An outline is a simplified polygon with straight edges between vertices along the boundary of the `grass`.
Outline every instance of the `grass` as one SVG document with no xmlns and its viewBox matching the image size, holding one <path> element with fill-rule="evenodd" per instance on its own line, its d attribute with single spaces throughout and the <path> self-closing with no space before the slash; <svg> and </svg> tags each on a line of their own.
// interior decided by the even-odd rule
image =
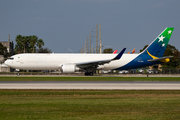
<svg viewBox="0 0 180 120">
<path fill-rule="evenodd" d="M 0 119 L 13 120 L 23 120 L 27 119 L 34 120 L 42 120 L 46 119 L 51 120 L 72 120 L 76 119 L 81 120 L 97 120 L 117 120 L 137 119 L 140 120 L 155 120 L 153 119 L 162 120 L 174 120 L 180 118 L 180 91 L 160 91 L 156 90 L 150 91 L 133 91 L 111 90 L 102 91 L 100 90 L 0 90 Z"/>
<path fill-rule="evenodd" d="M 118 119 L 125 120 L 129 119 L 133 120 L 135 119 L 142 120 L 173 120 L 180 119 L 180 91 L 178 90 L 166 91 L 168 90 L 147 90 L 143 91 L 139 90 L 134 91 L 118 90 L 12 90 L 0 89 L 0 119 L 5 120 L 56 120 L 75 120 L 73 119 L 82 120 L 120 120 Z M 0 81 L 179 81 L 180 77 L 94 77 L 30 77 L 22 77 L 16 76 L 18 77 L 0 77 Z"/>
<path fill-rule="evenodd" d="M 17 76 L 15 77 L 0 77 L 0 81 L 180 81 L 180 77 L 30 77 L 32 76 L 26 77 L 21 77 Z"/>
</svg>

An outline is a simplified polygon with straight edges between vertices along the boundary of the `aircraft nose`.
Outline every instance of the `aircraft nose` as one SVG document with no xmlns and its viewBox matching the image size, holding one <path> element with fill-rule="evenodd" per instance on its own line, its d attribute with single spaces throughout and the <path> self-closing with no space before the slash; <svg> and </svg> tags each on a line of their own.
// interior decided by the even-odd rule
<svg viewBox="0 0 180 120">
<path fill-rule="evenodd" d="M 3 63 L 6 65 L 8 65 L 8 60 L 7 60 Z"/>
</svg>

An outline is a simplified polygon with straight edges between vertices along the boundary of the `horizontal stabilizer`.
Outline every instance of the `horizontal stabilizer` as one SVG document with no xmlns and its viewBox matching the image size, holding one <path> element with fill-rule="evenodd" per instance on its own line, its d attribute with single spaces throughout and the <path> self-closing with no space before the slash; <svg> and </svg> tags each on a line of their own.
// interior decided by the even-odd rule
<svg viewBox="0 0 180 120">
<path fill-rule="evenodd" d="M 171 58 L 174 56 L 166 56 L 164 57 L 163 57 L 155 59 L 147 60 L 150 62 L 155 62 L 159 61 L 164 62 L 168 62 L 170 57 Z"/>
</svg>

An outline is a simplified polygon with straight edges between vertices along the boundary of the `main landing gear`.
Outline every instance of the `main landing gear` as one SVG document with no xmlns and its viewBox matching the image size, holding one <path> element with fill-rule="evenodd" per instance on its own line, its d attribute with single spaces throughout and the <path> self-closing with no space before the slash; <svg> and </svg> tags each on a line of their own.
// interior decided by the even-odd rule
<svg viewBox="0 0 180 120">
<path fill-rule="evenodd" d="M 93 76 L 96 70 L 96 68 L 88 68 L 90 69 L 85 69 L 85 71 L 84 75 L 87 76 Z"/>
<path fill-rule="evenodd" d="M 94 73 L 92 72 L 85 72 L 85 74 L 83 75 L 88 76 L 93 76 Z"/>
</svg>

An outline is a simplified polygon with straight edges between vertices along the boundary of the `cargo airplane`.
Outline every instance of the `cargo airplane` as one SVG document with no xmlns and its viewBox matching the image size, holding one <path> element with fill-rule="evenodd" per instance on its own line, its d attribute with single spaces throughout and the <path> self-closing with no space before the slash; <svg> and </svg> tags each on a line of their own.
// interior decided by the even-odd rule
<svg viewBox="0 0 180 120">
<path fill-rule="evenodd" d="M 163 56 L 169 41 L 174 28 L 170 28 L 168 27 L 159 35 L 155 38 L 155 40 L 151 42 L 147 48 L 145 50 L 138 54 L 134 53 L 135 54 L 124 54 L 126 48 L 125 48 L 118 54 L 77 54 L 71 53 L 67 54 L 53 53 L 49 54 L 41 53 L 31 53 L 17 54 L 12 56 L 5 61 L 5 64 L 9 66 L 10 67 L 20 70 L 20 69 L 25 70 L 61 70 L 62 73 L 73 73 L 77 71 L 84 71 L 86 76 L 87 75 L 91 75 L 92 76 L 95 71 L 98 70 L 125 70 L 144 67 L 162 63 L 167 62 L 169 62 L 172 56 Z"/>
</svg>

